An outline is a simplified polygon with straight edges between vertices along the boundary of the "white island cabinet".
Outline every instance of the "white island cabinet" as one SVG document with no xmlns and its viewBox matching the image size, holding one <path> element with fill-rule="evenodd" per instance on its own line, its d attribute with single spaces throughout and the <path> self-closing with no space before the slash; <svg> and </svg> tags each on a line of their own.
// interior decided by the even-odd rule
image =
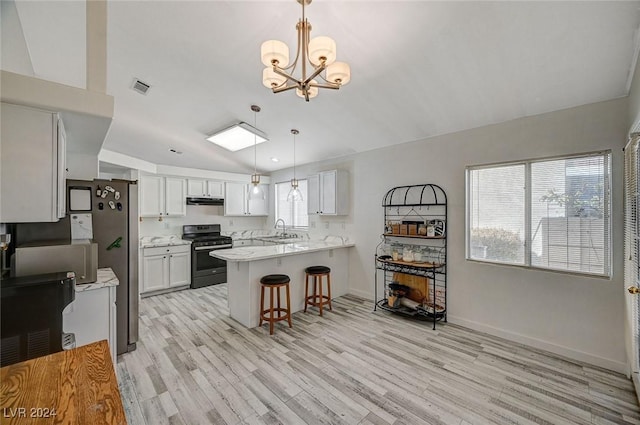
<svg viewBox="0 0 640 425">
<path fill-rule="evenodd" d="M 29 222 L 55 222 L 66 215 L 65 193 L 66 175 L 66 138 L 63 125 L 57 113 L 12 104 L 2 103 L 1 108 L 2 121 L 0 139 L 0 217 L 1 223 L 14 222 L 18 223 Z"/>
<path fill-rule="evenodd" d="M 349 248 L 355 245 L 351 243 L 324 241 L 307 241 L 268 246 L 253 246 L 211 251 L 210 255 L 227 261 L 228 300 L 230 317 L 249 328 L 257 327 L 259 323 L 261 277 L 270 274 L 287 274 L 291 280 L 290 284 L 291 312 L 293 313 L 304 309 L 305 269 L 310 266 L 323 265 L 331 268 L 331 292 L 333 298 L 347 294 L 348 289 L 349 269 Z M 268 290 L 265 303 L 268 303 Z M 292 324 L 295 328 L 295 317 Z M 311 311 L 316 311 L 313 307 Z"/>
</svg>

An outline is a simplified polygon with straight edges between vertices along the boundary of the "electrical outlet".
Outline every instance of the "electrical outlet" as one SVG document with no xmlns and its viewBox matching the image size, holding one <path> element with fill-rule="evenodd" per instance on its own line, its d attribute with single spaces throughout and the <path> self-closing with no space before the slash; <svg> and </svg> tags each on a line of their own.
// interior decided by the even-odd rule
<svg viewBox="0 0 640 425">
<path fill-rule="evenodd" d="M 311 221 L 310 223 L 310 227 L 312 228 L 316 228 L 316 223 L 315 221 Z"/>
<path fill-rule="evenodd" d="M 281 266 L 282 262 L 282 261 L 279 257 L 277 260 L 277 266 Z"/>
<path fill-rule="evenodd" d="M 343 230 L 347 229 L 346 228 L 346 224 L 347 223 L 343 222 L 341 224 Z"/>
<path fill-rule="evenodd" d="M 329 258 L 332 258 L 333 256 L 333 250 L 329 250 Z"/>
<path fill-rule="evenodd" d="M 169 229 L 170 226 L 168 222 L 164 222 L 164 229 Z"/>
<path fill-rule="evenodd" d="M 229 221 L 229 225 L 232 226 L 234 225 L 234 222 L 231 218 Z"/>
<path fill-rule="evenodd" d="M 325 224 L 325 229 L 329 229 L 329 227 L 330 223 L 328 222 L 323 223 Z"/>
</svg>

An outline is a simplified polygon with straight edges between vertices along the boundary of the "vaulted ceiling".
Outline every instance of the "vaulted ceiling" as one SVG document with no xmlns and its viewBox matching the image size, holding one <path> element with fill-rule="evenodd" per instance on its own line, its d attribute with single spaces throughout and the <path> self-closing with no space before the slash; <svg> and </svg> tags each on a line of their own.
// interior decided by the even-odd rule
<svg viewBox="0 0 640 425">
<path fill-rule="evenodd" d="M 291 92 L 273 94 L 261 84 L 260 44 L 267 39 L 279 39 L 295 47 L 295 25 L 300 16 L 300 6 L 295 0 L 277 1 L 112 1 L 108 2 L 107 61 L 107 93 L 115 97 L 114 119 L 103 148 L 155 163 L 232 172 L 250 172 L 253 168 L 253 147 L 232 153 L 204 141 L 207 134 L 240 121 L 253 123 L 252 103 L 262 106 L 256 124 L 271 140 L 257 147 L 258 170 L 267 172 L 293 165 L 291 127 L 301 130 L 297 140 L 297 163 L 307 163 L 566 108 L 626 96 L 635 62 L 640 14 L 640 1 L 568 2 L 528 2 L 337 1 L 314 0 L 305 12 L 313 27 L 312 36 L 327 35 L 336 40 L 338 60 L 351 64 L 352 81 L 338 91 L 323 91 L 308 104 Z M 86 34 L 84 1 L 3 1 L 2 69 L 85 88 Z M 153 86 L 145 97 L 130 89 L 135 77 Z M 18 25 L 24 37 L 7 37 L 5 29 Z"/>
</svg>

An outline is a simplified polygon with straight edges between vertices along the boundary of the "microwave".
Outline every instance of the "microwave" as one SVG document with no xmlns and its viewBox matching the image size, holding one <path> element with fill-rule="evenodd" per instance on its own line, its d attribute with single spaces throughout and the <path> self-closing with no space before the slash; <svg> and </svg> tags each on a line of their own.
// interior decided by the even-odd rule
<svg viewBox="0 0 640 425">
<path fill-rule="evenodd" d="M 88 240 L 76 241 L 65 241 L 57 241 L 35 242 L 21 245 L 15 248 L 15 252 L 12 258 L 12 275 L 16 277 L 66 271 L 74 271 L 77 284 L 89 283 L 97 281 L 98 255 L 97 243 Z"/>
</svg>

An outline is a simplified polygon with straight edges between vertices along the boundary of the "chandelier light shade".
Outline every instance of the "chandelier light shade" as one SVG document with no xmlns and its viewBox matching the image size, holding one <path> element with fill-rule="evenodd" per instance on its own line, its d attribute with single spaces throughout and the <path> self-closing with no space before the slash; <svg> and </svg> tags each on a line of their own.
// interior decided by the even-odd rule
<svg viewBox="0 0 640 425">
<path fill-rule="evenodd" d="M 291 180 L 291 188 L 287 196 L 287 202 L 296 202 L 304 200 L 302 194 L 298 188 L 299 184 L 298 180 L 296 179 L 295 166 L 296 149 L 295 145 L 296 137 L 300 132 L 296 129 L 292 129 L 291 132 L 293 135 L 293 177 Z"/>
<path fill-rule="evenodd" d="M 302 16 L 296 25 L 297 35 L 297 44 L 294 62 L 289 63 L 289 47 L 283 42 L 276 40 L 265 41 L 261 46 L 261 61 L 266 67 L 263 72 L 262 84 L 276 93 L 296 89 L 296 93 L 307 101 L 317 95 L 320 88 L 332 89 L 336 90 L 350 81 L 350 66 L 344 62 L 336 62 L 336 42 L 329 37 L 321 36 L 310 39 L 311 25 L 305 17 L 305 6 L 311 3 L 311 0 L 296 0 L 302 5 Z"/>
<path fill-rule="evenodd" d="M 251 187 L 249 191 L 249 200 L 264 200 L 266 196 L 263 189 L 260 184 L 260 174 L 257 173 L 257 137 L 254 132 L 254 173 L 251 177 Z M 256 105 L 252 105 L 251 109 L 254 113 L 254 128 L 257 128 L 257 114 L 262 109 Z"/>
</svg>

